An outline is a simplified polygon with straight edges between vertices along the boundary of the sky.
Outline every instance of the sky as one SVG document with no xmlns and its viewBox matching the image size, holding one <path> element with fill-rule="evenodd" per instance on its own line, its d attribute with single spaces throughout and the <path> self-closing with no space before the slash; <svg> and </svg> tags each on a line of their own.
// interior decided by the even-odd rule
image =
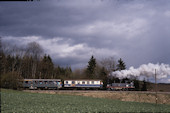
<svg viewBox="0 0 170 113">
<path fill-rule="evenodd" d="M 14 45 L 21 46 L 34 41 L 40 44 L 46 53 L 50 55 L 55 63 L 64 66 L 70 66 L 73 68 L 81 68 L 86 67 L 88 62 L 92 55 L 98 60 L 101 60 L 105 58 L 113 57 L 117 60 L 122 57 L 128 69 L 131 65 L 136 68 L 143 64 L 153 63 L 154 64 L 159 63 L 170 64 L 170 1 L 168 0 L 39 0 L 41 1 L 27 2 L 0 2 L 0 35 L 2 38 L 2 42 L 7 43 L 10 45 Z"/>
</svg>

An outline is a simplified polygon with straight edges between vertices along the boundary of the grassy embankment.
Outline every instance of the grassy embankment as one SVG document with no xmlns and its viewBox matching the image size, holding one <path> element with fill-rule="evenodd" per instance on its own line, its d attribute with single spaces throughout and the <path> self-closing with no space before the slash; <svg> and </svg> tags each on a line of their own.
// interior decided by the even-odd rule
<svg viewBox="0 0 170 113">
<path fill-rule="evenodd" d="M 54 93 L 60 94 L 77 95 L 90 97 L 99 98 L 105 98 L 109 99 L 125 101 L 136 102 L 154 103 L 156 103 L 156 94 L 153 92 L 125 92 L 113 91 L 107 92 L 109 91 L 102 92 L 95 91 L 91 92 L 56 92 Z M 160 104 L 169 104 L 170 106 L 170 94 L 162 93 L 163 92 L 159 93 L 158 91 L 157 98 L 157 103 Z M 43 94 L 43 91 L 42 92 Z"/>
<path fill-rule="evenodd" d="M 75 112 L 126 112 L 166 112 L 170 111 L 170 105 L 159 104 L 157 105 L 149 103 L 128 102 L 124 102 L 117 100 L 108 99 L 104 98 L 96 98 L 80 96 L 70 95 L 49 94 L 32 93 L 19 91 L 7 90 L 2 89 L 1 92 L 1 109 L 2 113 L 17 112 L 26 112 L 24 113 L 33 112 L 45 113 L 48 112 L 55 112 L 53 113 L 60 112 L 58 113 L 64 112 L 68 113 Z"/>
</svg>

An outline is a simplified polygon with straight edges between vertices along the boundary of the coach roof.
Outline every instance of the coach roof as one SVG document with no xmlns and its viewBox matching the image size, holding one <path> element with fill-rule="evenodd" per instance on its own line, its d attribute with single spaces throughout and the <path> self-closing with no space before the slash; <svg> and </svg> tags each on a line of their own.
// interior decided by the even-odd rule
<svg viewBox="0 0 170 113">
<path fill-rule="evenodd" d="M 66 80 L 63 81 L 101 81 L 103 80 L 95 79 L 68 79 Z"/>
<path fill-rule="evenodd" d="M 25 81 L 61 81 L 61 79 L 22 79 Z"/>
</svg>

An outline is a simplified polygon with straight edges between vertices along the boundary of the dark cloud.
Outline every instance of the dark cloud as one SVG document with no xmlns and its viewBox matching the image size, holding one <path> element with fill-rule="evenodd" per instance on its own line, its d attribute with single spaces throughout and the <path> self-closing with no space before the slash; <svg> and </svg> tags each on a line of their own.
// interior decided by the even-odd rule
<svg viewBox="0 0 170 113">
<path fill-rule="evenodd" d="M 151 62 L 152 63 L 161 63 L 170 64 L 170 53 L 168 49 L 170 46 L 170 31 L 169 33 L 170 25 L 170 4 L 169 0 L 156 1 L 152 0 L 113 0 L 115 1 L 107 0 L 70 0 L 72 1 L 54 0 L 46 1 L 41 0 L 40 2 L 1 2 L 0 7 L 0 35 L 4 41 L 14 44 L 22 45 L 32 41 L 35 41 L 41 44 L 47 53 L 50 54 L 55 62 L 64 66 L 69 65 L 76 67 L 80 66 L 82 67 L 86 65 L 92 54 L 99 59 L 112 56 L 116 56 L 116 58 L 122 57 L 125 61 L 128 67 L 133 66 L 137 67 L 142 64 Z"/>
</svg>

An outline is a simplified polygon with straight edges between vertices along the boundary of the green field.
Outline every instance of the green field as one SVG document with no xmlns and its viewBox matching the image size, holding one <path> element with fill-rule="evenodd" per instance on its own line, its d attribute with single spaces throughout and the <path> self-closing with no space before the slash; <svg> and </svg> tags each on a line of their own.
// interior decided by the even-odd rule
<svg viewBox="0 0 170 113">
<path fill-rule="evenodd" d="M 78 96 L 65 95 L 53 94 L 47 94 L 31 93 L 19 91 L 7 90 L 2 89 L 1 92 L 1 112 L 4 113 L 9 113 L 13 112 L 20 113 L 28 113 L 32 112 L 47 113 L 47 112 L 52 113 L 61 113 L 65 112 L 66 113 L 87 112 L 170 112 L 170 105 L 164 105 L 158 104 L 158 105 L 146 103 L 130 102 L 123 102 L 118 100 L 114 100 L 101 98 L 97 98 Z"/>
</svg>

